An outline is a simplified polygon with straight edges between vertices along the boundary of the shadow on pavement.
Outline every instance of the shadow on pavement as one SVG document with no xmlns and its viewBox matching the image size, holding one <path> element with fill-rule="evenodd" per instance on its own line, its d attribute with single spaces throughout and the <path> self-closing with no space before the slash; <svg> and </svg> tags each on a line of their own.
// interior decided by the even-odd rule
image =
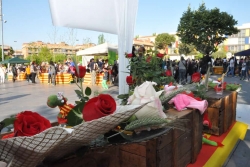
<svg viewBox="0 0 250 167">
<path fill-rule="evenodd" d="M 30 94 L 25 94 L 21 95 L 17 95 L 8 97 L 0 98 L 0 101 L 4 101 L 13 100 L 19 98 L 21 98 L 25 96 L 32 95 Z"/>
</svg>

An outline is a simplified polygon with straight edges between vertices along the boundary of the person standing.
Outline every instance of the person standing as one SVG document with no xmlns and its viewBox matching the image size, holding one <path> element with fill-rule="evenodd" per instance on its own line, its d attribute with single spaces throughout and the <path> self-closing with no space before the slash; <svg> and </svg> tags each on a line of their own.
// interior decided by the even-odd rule
<svg viewBox="0 0 250 167">
<path fill-rule="evenodd" d="M 96 67 L 96 64 L 93 58 L 92 60 L 91 58 L 89 66 L 90 67 L 91 79 L 91 83 L 93 87 L 96 83 L 96 69 L 95 71 Z"/>
<path fill-rule="evenodd" d="M 26 78 L 29 83 L 31 80 L 31 74 L 30 69 L 30 65 L 29 65 L 25 68 Z"/>
<path fill-rule="evenodd" d="M 229 73 L 228 71 L 227 76 L 229 75 L 233 75 L 231 76 L 234 77 L 234 68 L 235 62 L 234 61 L 234 57 L 232 57 L 229 61 Z"/>
<path fill-rule="evenodd" d="M 250 66 L 250 62 L 248 57 L 246 57 L 246 74 L 248 78 L 248 82 L 250 77 L 249 78 L 250 73 L 249 75 Z"/>
<path fill-rule="evenodd" d="M 2 65 L 1 63 L 0 66 L 0 83 L 4 83 L 5 81 L 5 70 Z"/>
<path fill-rule="evenodd" d="M 245 80 L 246 78 L 246 59 L 244 60 L 242 59 L 241 67 L 241 71 L 240 80 Z"/>
<path fill-rule="evenodd" d="M 186 70 L 187 72 L 186 67 L 186 61 L 185 61 L 183 56 L 181 56 L 181 59 L 178 66 L 179 66 L 179 84 L 185 84 L 186 82 L 186 77 L 185 79 L 186 75 Z"/>
<path fill-rule="evenodd" d="M 31 72 L 31 77 L 32 83 L 36 83 L 35 80 L 36 74 L 37 72 L 34 60 L 33 62 L 31 62 L 30 70 Z"/>
<path fill-rule="evenodd" d="M 107 81 L 108 79 L 108 70 L 109 72 L 108 68 L 104 68 L 104 70 L 103 68 L 104 74 L 102 82 L 102 86 L 104 89 L 108 89 Z"/>
<path fill-rule="evenodd" d="M 17 70 L 15 65 L 14 63 L 12 67 L 13 79 L 12 77 L 13 82 L 15 82 L 17 78 L 17 73 L 18 75 Z"/>
<path fill-rule="evenodd" d="M 50 61 L 49 70 L 50 72 L 52 85 L 55 86 L 56 84 L 56 68 L 53 62 L 54 61 Z"/>
</svg>

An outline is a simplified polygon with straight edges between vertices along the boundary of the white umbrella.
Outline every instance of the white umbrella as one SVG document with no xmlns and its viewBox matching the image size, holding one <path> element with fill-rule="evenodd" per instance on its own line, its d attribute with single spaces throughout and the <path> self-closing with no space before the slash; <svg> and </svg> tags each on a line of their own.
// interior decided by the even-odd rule
<svg viewBox="0 0 250 167">
<path fill-rule="evenodd" d="M 128 86 L 126 83 L 127 69 L 128 61 L 125 57 L 124 52 L 131 53 L 132 49 L 134 33 L 134 28 L 136 19 L 138 4 L 138 0 L 72 0 L 49 0 L 51 12 L 53 23 L 56 26 L 60 26 L 85 29 L 103 32 L 110 33 L 118 35 L 118 44 L 119 66 L 119 94 L 128 93 Z"/>
</svg>

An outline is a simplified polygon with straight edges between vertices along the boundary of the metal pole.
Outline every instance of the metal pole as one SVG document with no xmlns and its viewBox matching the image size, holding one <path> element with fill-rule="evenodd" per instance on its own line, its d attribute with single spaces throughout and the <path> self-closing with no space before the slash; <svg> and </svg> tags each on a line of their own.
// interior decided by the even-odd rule
<svg viewBox="0 0 250 167">
<path fill-rule="evenodd" d="M 2 37 L 2 61 L 4 61 L 4 46 L 3 33 L 3 19 L 2 6 L 2 0 L 1 1 L 1 5 L 0 3 L 1 7 L 1 23 Z"/>
</svg>

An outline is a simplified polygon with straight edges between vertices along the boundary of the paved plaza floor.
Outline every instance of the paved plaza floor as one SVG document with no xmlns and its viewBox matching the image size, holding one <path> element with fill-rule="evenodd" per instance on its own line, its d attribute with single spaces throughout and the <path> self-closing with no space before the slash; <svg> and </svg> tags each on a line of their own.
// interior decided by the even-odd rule
<svg viewBox="0 0 250 167">
<path fill-rule="evenodd" d="M 25 110 L 37 112 L 53 122 L 56 121 L 56 116 L 59 112 L 59 107 L 53 108 L 49 108 L 46 103 L 48 96 L 62 92 L 65 97 L 68 98 L 68 103 L 74 104 L 76 100 L 79 100 L 74 90 L 79 89 L 75 84 L 59 84 L 55 86 L 39 83 L 39 81 L 35 84 L 29 83 L 26 81 L 17 81 L 14 83 L 9 81 L 4 84 L 0 84 L 0 121 L 7 117 Z M 118 94 L 118 87 L 111 87 L 107 90 L 103 90 L 101 86 L 95 86 L 91 87 L 90 85 L 84 85 L 84 87 L 88 86 L 92 88 L 92 93 L 96 92 L 110 93 L 115 99 Z"/>
</svg>

